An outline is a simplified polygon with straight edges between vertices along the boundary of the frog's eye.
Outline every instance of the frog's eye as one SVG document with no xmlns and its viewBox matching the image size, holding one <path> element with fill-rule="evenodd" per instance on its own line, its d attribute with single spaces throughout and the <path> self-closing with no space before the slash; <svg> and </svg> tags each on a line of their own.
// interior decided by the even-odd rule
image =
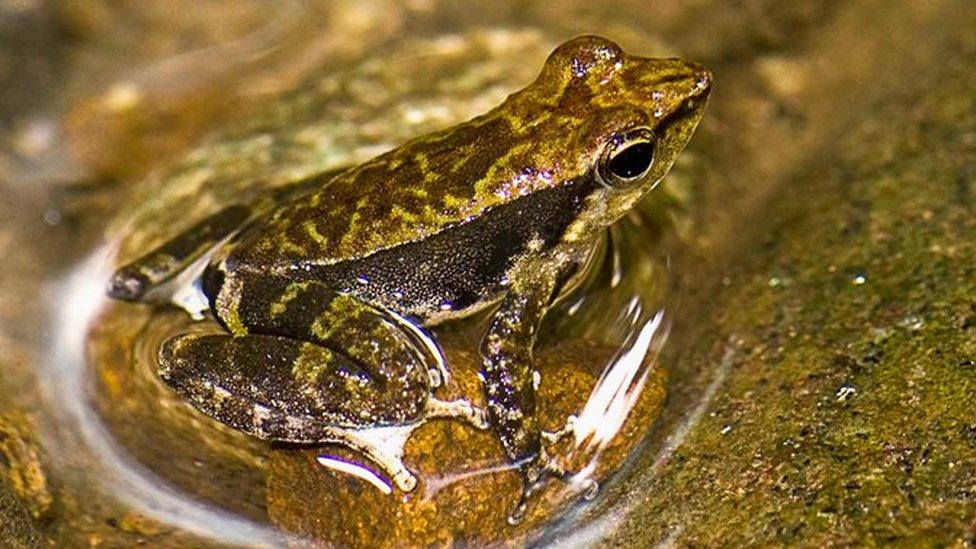
<svg viewBox="0 0 976 549">
<path fill-rule="evenodd" d="M 638 128 L 612 138 L 606 148 L 598 168 L 598 174 L 602 182 L 610 186 L 623 186 L 643 178 L 648 172 L 653 164 L 654 159 L 655 145 L 653 134 L 649 128 Z"/>
</svg>

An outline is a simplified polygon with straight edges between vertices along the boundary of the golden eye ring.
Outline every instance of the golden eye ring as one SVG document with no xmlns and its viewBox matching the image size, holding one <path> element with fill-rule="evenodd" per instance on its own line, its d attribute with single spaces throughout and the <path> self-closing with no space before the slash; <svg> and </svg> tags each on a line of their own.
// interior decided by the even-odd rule
<svg viewBox="0 0 976 549">
<path fill-rule="evenodd" d="M 599 180 L 605 185 L 612 187 L 623 187 L 640 180 L 649 173 L 654 162 L 655 142 L 653 133 L 649 128 L 641 127 L 614 136 L 608 143 L 601 158 L 597 172 Z"/>
</svg>

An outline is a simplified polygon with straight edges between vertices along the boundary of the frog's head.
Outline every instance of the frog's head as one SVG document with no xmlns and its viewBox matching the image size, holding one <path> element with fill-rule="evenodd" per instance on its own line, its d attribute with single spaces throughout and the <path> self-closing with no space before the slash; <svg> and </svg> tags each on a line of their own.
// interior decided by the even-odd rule
<svg viewBox="0 0 976 549">
<path fill-rule="evenodd" d="M 545 121 L 538 123 L 549 135 L 536 141 L 545 143 L 549 154 L 564 161 L 559 171 L 567 178 L 593 178 L 598 184 L 589 201 L 589 226 L 606 225 L 623 215 L 664 177 L 690 138 L 701 118 L 711 85 L 711 74 L 701 66 L 677 59 L 654 59 L 627 55 L 612 41 L 594 36 L 582 36 L 563 44 L 550 55 L 541 74 L 521 99 L 525 109 L 544 113 Z"/>
</svg>

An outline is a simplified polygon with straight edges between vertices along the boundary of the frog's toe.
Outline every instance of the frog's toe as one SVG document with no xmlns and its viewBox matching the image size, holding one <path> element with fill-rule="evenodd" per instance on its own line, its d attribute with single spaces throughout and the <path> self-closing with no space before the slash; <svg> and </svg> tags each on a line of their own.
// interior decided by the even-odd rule
<svg viewBox="0 0 976 549">
<path fill-rule="evenodd" d="M 542 431 L 541 435 L 544 442 L 550 445 L 558 444 L 560 442 L 571 435 L 575 435 L 576 429 L 577 417 L 574 415 L 569 415 L 564 426 L 560 429 L 556 431 Z"/>
<path fill-rule="evenodd" d="M 523 479 L 523 488 L 519 499 L 515 507 L 508 517 L 508 522 L 513 525 L 518 524 L 524 518 L 529 500 L 544 487 L 549 479 L 557 479 L 569 486 L 569 493 L 589 501 L 596 497 L 600 486 L 597 481 L 591 477 L 567 470 L 545 452 L 541 451 L 534 459 L 524 464 L 521 468 Z"/>
<path fill-rule="evenodd" d="M 516 525 L 524 519 L 526 512 L 529 500 L 533 495 L 544 487 L 548 479 L 553 477 L 565 480 L 564 479 L 568 476 L 565 471 L 551 460 L 550 460 L 538 467 L 531 464 L 522 469 L 523 477 L 523 488 L 518 501 L 515 507 L 509 515 L 507 520 L 510 525 Z"/>
<path fill-rule="evenodd" d="M 527 507 L 527 499 L 524 494 L 523 494 L 515 508 L 507 517 L 507 522 L 512 526 L 518 525 L 524 519 Z"/>
<path fill-rule="evenodd" d="M 555 458 L 548 456 L 546 452 L 542 451 L 537 458 L 524 469 L 524 473 L 526 478 L 526 489 L 527 495 L 531 495 L 543 487 L 546 481 L 551 478 L 563 480 L 567 480 L 571 475 L 559 464 Z"/>
<path fill-rule="evenodd" d="M 487 413 L 484 409 L 478 408 L 473 408 L 474 415 L 471 421 L 474 426 L 482 430 L 486 430 L 490 428 L 491 424 Z"/>
<path fill-rule="evenodd" d="M 114 273 L 108 285 L 107 292 L 108 296 L 114 299 L 129 301 L 138 301 L 145 293 L 150 285 L 150 281 L 147 276 L 131 266 L 125 266 Z"/>
<path fill-rule="evenodd" d="M 392 429 L 375 428 L 362 431 L 351 432 L 346 430 L 336 430 L 331 441 L 338 443 L 358 451 L 379 467 L 382 472 L 392 483 L 397 488 L 404 492 L 411 492 L 417 486 L 417 478 L 410 471 L 402 461 L 403 446 L 413 429 L 392 428 Z M 334 461 L 325 456 L 319 456 L 319 463 L 325 466 L 339 469 L 345 472 L 350 472 L 346 467 L 335 467 Z"/>
<path fill-rule="evenodd" d="M 394 485 L 400 490 L 404 492 L 409 492 L 413 491 L 417 484 L 417 479 L 403 463 L 399 456 L 384 454 L 376 452 L 368 454 L 370 458 L 380 466 L 386 475 L 388 475 Z"/>
<path fill-rule="evenodd" d="M 404 467 L 394 472 L 392 479 L 397 488 L 404 492 L 411 492 L 417 486 L 417 478 Z"/>
<path fill-rule="evenodd" d="M 427 409 L 427 417 L 432 418 L 458 418 L 466 421 L 477 428 L 482 430 L 487 429 L 490 425 L 486 411 L 470 403 L 468 400 L 462 399 L 451 401 L 443 401 L 432 397 L 428 400 Z"/>
<path fill-rule="evenodd" d="M 321 455 L 316 459 L 320 465 L 367 480 L 385 494 L 393 492 L 390 485 L 380 476 L 361 465 L 327 455 Z M 383 472 L 387 475 L 394 486 L 404 492 L 410 492 L 417 486 L 417 478 L 402 465 L 398 467 L 394 465 L 391 470 L 390 464 L 381 465 Z"/>
<path fill-rule="evenodd" d="M 481 430 L 487 430 L 491 425 L 488 416 L 487 411 L 481 408 L 474 406 L 467 402 L 467 409 L 462 417 L 475 427 Z"/>
</svg>

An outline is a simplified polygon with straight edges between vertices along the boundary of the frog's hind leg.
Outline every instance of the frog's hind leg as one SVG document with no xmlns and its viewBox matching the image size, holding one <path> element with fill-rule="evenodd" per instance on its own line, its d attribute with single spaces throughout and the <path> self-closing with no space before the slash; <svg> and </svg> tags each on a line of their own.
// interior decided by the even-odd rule
<svg viewBox="0 0 976 549">
<path fill-rule="evenodd" d="M 111 278 L 108 290 L 109 297 L 127 301 L 145 301 L 148 293 L 171 279 L 181 272 L 209 249 L 242 227 L 253 214 L 252 206 L 234 204 L 204 219 L 157 248 L 118 269 Z"/>
<path fill-rule="evenodd" d="M 377 463 L 404 490 L 412 489 L 412 477 L 399 460 L 403 449 L 390 449 L 398 435 L 409 436 L 409 430 L 398 427 L 416 426 L 433 417 L 456 417 L 484 426 L 484 414 L 464 401 L 444 402 L 432 398 L 433 383 L 423 345 L 418 345 L 413 334 L 399 325 L 400 320 L 353 297 L 335 292 L 316 282 L 283 282 L 261 278 L 242 285 L 231 276 L 216 299 L 217 313 L 232 334 L 184 334 L 165 343 L 160 353 L 160 376 L 199 410 L 240 430 L 266 440 L 305 443 L 337 442 L 360 451 Z"/>
<path fill-rule="evenodd" d="M 346 357 L 314 344 L 276 336 L 254 335 L 235 337 L 225 334 L 200 334 L 190 333 L 172 339 L 165 343 L 160 352 L 160 376 L 194 407 L 221 422 L 263 440 L 300 443 L 338 443 L 360 452 L 379 466 L 401 490 L 410 491 L 417 482 L 402 462 L 402 446 L 383 443 L 380 437 L 382 431 L 395 438 L 395 430 L 404 426 L 393 425 L 381 427 L 371 433 L 366 427 L 421 418 L 425 397 L 422 391 L 405 391 L 396 410 L 384 410 L 375 379 Z"/>
<path fill-rule="evenodd" d="M 118 269 L 112 276 L 108 290 L 109 297 L 129 301 L 146 301 L 148 293 L 169 281 L 219 243 L 243 228 L 245 224 L 279 204 L 323 185 L 342 170 L 331 170 L 307 178 L 283 187 L 271 189 L 244 203 L 231 205 L 202 219 L 191 227 L 144 255 Z"/>
<path fill-rule="evenodd" d="M 374 306 L 348 294 L 337 292 L 326 284 L 315 281 L 294 281 L 264 278 L 243 283 L 231 277 L 224 281 L 215 301 L 218 316 L 248 333 L 257 333 L 282 336 L 313 343 L 339 352 L 358 366 L 391 396 L 423 392 L 426 396 L 423 411 L 411 409 L 410 414 L 422 413 L 425 417 L 454 417 L 467 420 L 478 427 L 486 422 L 484 415 L 465 401 L 443 402 L 431 397 L 432 389 L 439 385 L 445 374 L 437 372 L 443 360 L 435 344 L 407 319 Z M 390 418 L 391 422 L 404 423 L 412 418 L 403 417 Z M 382 402 L 383 395 L 372 395 L 373 402 Z M 396 405 L 390 409 L 401 409 L 403 405 Z"/>
</svg>

